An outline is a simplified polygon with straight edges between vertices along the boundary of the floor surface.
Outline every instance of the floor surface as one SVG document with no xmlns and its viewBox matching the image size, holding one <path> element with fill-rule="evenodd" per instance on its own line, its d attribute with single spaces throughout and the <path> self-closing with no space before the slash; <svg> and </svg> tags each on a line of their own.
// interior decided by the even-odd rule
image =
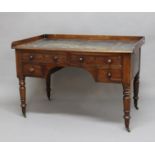
<svg viewBox="0 0 155 155">
<path fill-rule="evenodd" d="M 140 109 L 137 112 L 132 103 L 131 114 L 131 133 L 129 133 L 124 129 L 122 98 L 122 86 L 118 84 L 113 85 L 109 84 L 95 83 L 91 75 L 83 70 L 75 68 L 67 68 L 58 72 L 51 78 L 52 82 L 52 100 L 48 101 L 45 91 L 45 81 L 41 79 L 26 78 L 27 98 L 27 102 L 28 106 L 27 111 L 27 118 L 24 118 L 21 114 L 20 104 L 18 92 L 18 82 L 16 78 L 15 79 L 7 78 L 7 84 L 2 85 L 3 89 L 0 94 L 2 99 L 0 111 L 0 120 L 1 124 L 0 133 L 0 141 L 154 141 L 155 139 L 154 133 L 155 127 L 154 119 L 155 115 L 154 110 L 155 106 L 154 101 L 153 94 L 145 91 L 147 84 L 145 81 L 141 80 L 139 105 Z M 143 97 L 143 93 L 148 96 Z M 6 86 L 10 89 L 5 90 Z"/>
</svg>

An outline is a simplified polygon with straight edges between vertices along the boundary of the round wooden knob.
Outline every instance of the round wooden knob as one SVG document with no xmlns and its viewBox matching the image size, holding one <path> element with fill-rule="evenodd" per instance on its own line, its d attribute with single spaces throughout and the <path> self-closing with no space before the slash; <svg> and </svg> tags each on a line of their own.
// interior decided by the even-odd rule
<svg viewBox="0 0 155 155">
<path fill-rule="evenodd" d="M 35 71 L 36 70 L 32 67 L 30 68 L 29 69 L 29 70 L 31 73 Z"/>
<path fill-rule="evenodd" d="M 58 56 L 54 56 L 53 59 L 55 61 L 59 60 L 58 59 Z"/>
<path fill-rule="evenodd" d="M 108 72 L 107 74 L 108 78 L 111 78 L 112 76 L 111 72 Z"/>
<path fill-rule="evenodd" d="M 81 56 L 79 59 L 80 62 L 83 62 L 84 60 L 83 56 L 82 58 Z"/>
<path fill-rule="evenodd" d="M 110 64 L 112 61 L 113 60 L 109 59 L 106 61 Z"/>
<path fill-rule="evenodd" d="M 35 57 L 32 55 L 30 55 L 29 58 L 31 60 Z"/>
</svg>

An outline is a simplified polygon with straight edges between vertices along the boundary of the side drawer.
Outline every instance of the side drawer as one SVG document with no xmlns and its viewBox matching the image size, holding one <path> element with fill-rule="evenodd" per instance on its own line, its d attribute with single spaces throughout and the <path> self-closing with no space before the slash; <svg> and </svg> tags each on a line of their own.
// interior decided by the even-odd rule
<svg viewBox="0 0 155 155">
<path fill-rule="evenodd" d="M 121 82 L 122 78 L 122 70 L 118 69 L 98 69 L 97 72 L 97 80 L 101 82 Z"/>
<path fill-rule="evenodd" d="M 111 68 L 116 69 L 117 68 L 118 69 L 122 67 L 122 57 L 120 56 L 97 56 L 96 59 L 96 64 L 99 68 L 101 66 L 105 68 Z"/>
<path fill-rule="evenodd" d="M 41 77 L 43 76 L 43 67 L 39 65 L 33 64 L 24 64 L 23 67 L 23 71 L 24 75 L 28 76 Z"/>
<path fill-rule="evenodd" d="M 54 53 L 48 54 L 32 53 L 23 53 L 22 56 L 22 61 L 24 62 L 39 63 L 51 63 L 59 65 L 60 63 L 60 65 L 62 64 L 66 64 L 67 60 L 67 56 L 66 55 Z"/>
</svg>

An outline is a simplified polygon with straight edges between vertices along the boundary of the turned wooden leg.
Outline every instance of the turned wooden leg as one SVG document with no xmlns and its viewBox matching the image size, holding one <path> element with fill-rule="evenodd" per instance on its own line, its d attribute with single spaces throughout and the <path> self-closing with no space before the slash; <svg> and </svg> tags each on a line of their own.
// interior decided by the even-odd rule
<svg viewBox="0 0 155 155">
<path fill-rule="evenodd" d="M 134 80 L 133 84 L 134 92 L 134 96 L 133 97 L 134 101 L 134 105 L 137 110 L 138 110 L 138 102 L 139 96 L 138 98 L 139 88 L 139 72 L 138 72 L 135 77 Z"/>
<path fill-rule="evenodd" d="M 130 100 L 131 102 L 130 95 L 130 86 L 125 84 L 123 84 L 123 100 L 124 110 L 124 114 L 125 126 L 128 132 L 130 132 L 129 124 L 130 122 Z"/>
<path fill-rule="evenodd" d="M 50 79 L 50 74 L 49 74 L 46 79 L 46 90 L 48 99 L 50 100 L 51 96 L 50 97 L 51 91 L 50 82 L 51 84 Z"/>
<path fill-rule="evenodd" d="M 26 93 L 25 82 L 25 78 L 19 78 L 19 87 L 20 95 L 21 105 L 23 116 L 26 117 L 26 99 L 25 101 L 26 97 Z"/>
<path fill-rule="evenodd" d="M 64 67 L 56 67 L 51 70 L 50 71 L 48 74 L 46 78 L 46 88 L 47 96 L 50 101 L 51 97 L 51 75 L 59 70 L 63 68 Z"/>
</svg>

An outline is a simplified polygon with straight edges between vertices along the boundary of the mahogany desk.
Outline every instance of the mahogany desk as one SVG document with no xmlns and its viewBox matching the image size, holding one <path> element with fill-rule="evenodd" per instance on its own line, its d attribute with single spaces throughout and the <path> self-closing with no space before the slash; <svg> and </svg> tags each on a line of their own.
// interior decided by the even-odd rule
<svg viewBox="0 0 155 155">
<path fill-rule="evenodd" d="M 26 116 L 26 98 L 25 77 L 38 77 L 46 79 L 47 96 L 50 100 L 50 75 L 55 72 L 65 67 L 71 66 L 75 67 L 79 67 L 84 69 L 88 71 L 93 77 L 95 81 L 99 82 L 112 83 L 118 83 L 122 84 L 123 88 L 123 100 L 124 114 L 125 126 L 128 131 L 130 131 L 129 127 L 130 113 L 131 91 L 132 85 L 133 83 L 134 97 L 134 104 L 136 109 L 138 109 L 137 103 L 138 97 L 139 81 L 140 65 L 140 61 L 141 47 L 144 42 L 144 37 L 140 36 L 115 36 L 93 35 L 77 35 L 45 34 L 38 36 L 13 42 L 12 45 L 16 52 L 16 60 L 17 76 L 19 79 L 19 86 L 21 102 L 21 106 L 23 115 Z"/>
</svg>

